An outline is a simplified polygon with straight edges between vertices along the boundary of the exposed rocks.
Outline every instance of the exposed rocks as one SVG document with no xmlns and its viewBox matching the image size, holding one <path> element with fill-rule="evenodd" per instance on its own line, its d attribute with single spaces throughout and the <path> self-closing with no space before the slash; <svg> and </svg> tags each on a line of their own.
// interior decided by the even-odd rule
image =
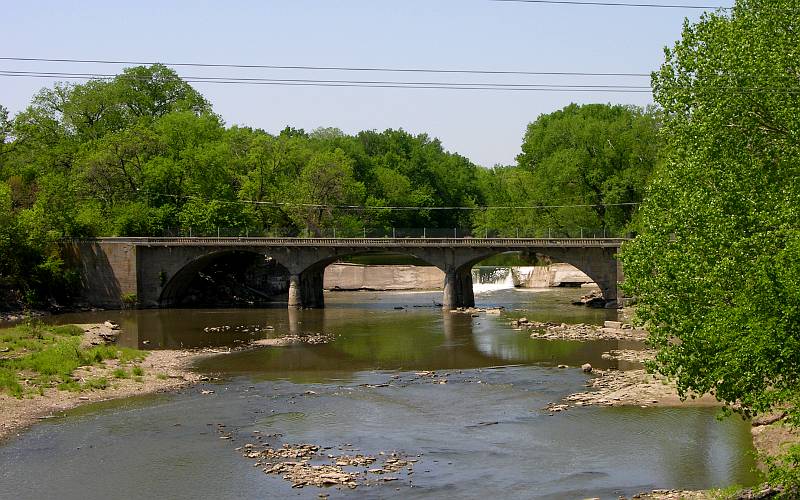
<svg viewBox="0 0 800 500">
<path fill-rule="evenodd" d="M 248 345 L 255 346 L 283 346 L 303 343 L 313 345 L 329 343 L 335 339 L 335 335 L 331 334 L 317 333 L 319 334 L 293 335 L 289 335 L 276 338 L 259 339 L 252 342 Z"/>
<path fill-rule="evenodd" d="M 604 308 L 606 305 L 606 301 L 599 290 L 594 290 L 589 293 L 572 302 L 573 305 L 585 306 L 595 308 Z"/>
<path fill-rule="evenodd" d="M 602 359 L 622 361 L 642 364 L 647 361 L 653 359 L 655 355 L 655 351 L 650 349 L 637 350 L 627 349 L 621 349 L 617 350 L 611 350 L 600 355 Z"/>
<path fill-rule="evenodd" d="M 531 321 L 524 317 L 510 322 L 511 326 L 517 331 L 530 331 L 532 339 L 555 340 L 571 340 L 584 341 L 607 340 L 628 340 L 643 341 L 647 339 L 648 332 L 643 329 L 638 329 L 623 323 L 618 329 L 607 326 L 600 327 L 595 325 L 580 324 L 572 324 Z M 620 322 L 605 322 L 615 324 Z"/>
<path fill-rule="evenodd" d="M 653 500 L 709 500 L 721 498 L 719 495 L 712 491 L 694 491 L 669 489 L 656 489 L 649 492 L 644 492 L 633 495 L 630 499 Z M 751 489 L 745 489 L 737 493 L 730 497 L 724 497 L 738 500 L 757 500 L 773 498 L 780 494 L 782 490 L 768 486 L 763 488 Z M 620 497 L 620 500 L 627 500 L 627 497 Z"/>
<path fill-rule="evenodd" d="M 584 373 L 591 373 L 593 369 L 592 365 L 588 363 L 586 363 L 582 365 L 581 368 Z"/>
<path fill-rule="evenodd" d="M 599 370 L 593 370 L 594 377 L 590 378 L 586 384 L 591 390 L 586 392 L 576 393 L 568 396 L 563 400 L 574 406 L 638 406 L 642 407 L 657 406 L 681 406 L 685 405 L 716 406 L 721 405 L 713 397 L 708 395 L 698 398 L 681 401 L 677 394 L 677 389 L 674 383 L 641 370 L 618 371 L 614 370 L 603 371 Z"/>
<path fill-rule="evenodd" d="M 471 315 L 473 317 L 478 317 L 482 314 L 499 315 L 506 309 L 502 306 L 497 307 L 486 308 L 466 307 L 461 307 L 454 309 L 452 309 L 448 312 L 454 313 L 458 313 Z"/>
<path fill-rule="evenodd" d="M 109 321 L 99 324 L 80 324 L 76 325 L 84 330 L 84 334 L 81 340 L 81 346 L 84 348 L 100 345 L 115 343 L 121 332 L 118 325 Z"/>
<path fill-rule="evenodd" d="M 302 488 L 308 486 L 321 488 L 334 486 L 353 489 L 360 486 L 400 480 L 399 473 L 403 474 L 407 480 L 413 473 L 413 465 L 417 460 L 408 458 L 400 454 L 380 452 L 377 456 L 361 454 L 323 454 L 322 446 L 307 444 L 284 444 L 279 447 L 260 442 L 256 444 L 250 443 L 235 449 L 241 452 L 243 457 L 255 461 L 254 466 L 261 467 L 264 474 L 279 475 L 284 479 L 292 483 L 292 488 Z M 224 438 L 232 435 L 224 430 L 224 426 L 218 426 L 218 431 Z M 261 441 L 262 437 L 258 435 L 256 441 Z"/>
</svg>

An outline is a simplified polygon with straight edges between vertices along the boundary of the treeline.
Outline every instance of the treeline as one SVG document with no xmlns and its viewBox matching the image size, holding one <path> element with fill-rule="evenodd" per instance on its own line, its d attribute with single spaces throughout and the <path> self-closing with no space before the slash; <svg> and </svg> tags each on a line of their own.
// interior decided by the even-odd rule
<svg viewBox="0 0 800 500">
<path fill-rule="evenodd" d="M 49 298 L 64 299 L 72 278 L 60 259 L 57 242 L 64 237 L 101 236 L 155 236 L 182 233 L 205 234 L 331 235 L 334 228 L 340 235 L 391 234 L 393 228 L 428 228 L 428 235 L 459 233 L 514 235 L 578 234 L 578 230 L 613 233 L 627 229 L 636 205 L 616 205 L 639 202 L 656 156 L 656 117 L 651 112 L 631 107 L 603 105 L 576 106 L 541 117 L 528 127 L 518 165 L 484 170 L 460 155 L 445 151 L 439 140 L 398 130 L 364 131 L 351 136 L 331 127 L 309 132 L 287 127 L 276 135 L 248 127 L 225 125 L 206 99 L 168 67 L 157 65 L 129 68 L 112 80 L 92 80 L 82 84 L 60 84 L 39 90 L 28 107 L 13 118 L 0 106 L 0 283 L 6 300 L 34 304 Z M 542 207 L 533 209 L 493 209 L 486 206 Z M 555 208 L 551 205 L 593 205 Z"/>
</svg>

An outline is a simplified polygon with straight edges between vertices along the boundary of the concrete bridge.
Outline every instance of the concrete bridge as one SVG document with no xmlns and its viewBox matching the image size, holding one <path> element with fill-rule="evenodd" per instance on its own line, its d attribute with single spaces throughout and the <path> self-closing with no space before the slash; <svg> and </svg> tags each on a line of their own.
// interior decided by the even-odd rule
<svg viewBox="0 0 800 500">
<path fill-rule="evenodd" d="M 546 238 L 282 238 L 235 238 L 183 237 L 179 238 L 101 238 L 64 242 L 71 262 L 79 268 L 86 299 L 94 306 L 118 308 L 129 302 L 145 308 L 170 307 L 178 304 L 194 277 L 216 261 L 245 253 L 269 259 L 286 269 L 289 281 L 288 307 L 324 308 L 323 275 L 325 267 L 342 258 L 378 252 L 387 252 L 411 255 L 441 269 L 445 273 L 442 304 L 445 309 L 474 305 L 471 270 L 475 264 L 496 254 L 517 251 L 527 254 L 537 253 L 549 256 L 556 261 L 569 263 L 587 274 L 600 288 L 609 307 L 617 306 L 618 284 L 623 278 L 622 269 L 615 256 L 625 239 L 608 238 L 553 239 Z"/>
</svg>

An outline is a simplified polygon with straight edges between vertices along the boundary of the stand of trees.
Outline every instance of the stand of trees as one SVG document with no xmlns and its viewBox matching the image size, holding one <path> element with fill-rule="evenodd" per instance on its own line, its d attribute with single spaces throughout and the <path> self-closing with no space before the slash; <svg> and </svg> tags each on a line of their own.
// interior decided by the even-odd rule
<svg viewBox="0 0 800 500">
<path fill-rule="evenodd" d="M 647 325 L 658 354 L 652 368 L 677 380 L 681 393 L 710 393 L 745 415 L 785 410 L 789 426 L 800 425 L 800 238 L 798 227 L 800 204 L 800 13 L 794 0 L 739 0 L 731 12 L 705 14 L 697 24 L 685 24 L 681 40 L 666 52 L 666 62 L 653 77 L 654 96 L 664 111 L 663 135 L 665 163 L 654 175 L 641 210 L 640 236 L 623 249 L 627 291 L 638 298 L 638 315 Z M 783 459 L 771 461 L 769 481 L 785 486 L 785 498 L 797 498 L 800 481 L 800 447 L 795 445 Z"/>
<path fill-rule="evenodd" d="M 130 67 L 113 80 L 92 80 L 82 84 L 57 84 L 36 93 L 29 107 L 12 118 L 0 108 L 0 303 L 39 305 L 67 300 L 74 277 L 59 258 L 58 241 L 66 237 L 97 236 L 154 236 L 171 234 L 178 228 L 198 234 L 224 232 L 282 235 L 348 234 L 359 235 L 366 229 L 431 228 L 456 228 L 510 236 L 525 228 L 553 226 L 555 236 L 565 229 L 576 235 L 578 228 L 620 230 L 630 221 L 634 206 L 548 210 L 391 210 L 384 207 L 468 207 L 520 205 L 595 204 L 638 201 L 656 154 L 654 115 L 637 108 L 605 105 L 575 106 L 541 117 L 529 127 L 518 166 L 482 169 L 460 155 L 446 152 L 438 140 L 397 130 L 366 131 L 350 136 L 333 127 L 308 132 L 288 127 L 276 135 L 247 127 L 225 125 L 206 99 L 168 67 Z"/>
<path fill-rule="evenodd" d="M 655 109 L 643 109 L 632 106 L 593 104 L 580 106 L 572 104 L 559 111 L 543 115 L 528 126 L 517 161 L 518 166 L 496 168 L 482 174 L 482 187 L 490 205 L 501 206 L 538 207 L 519 210 L 490 210 L 475 222 L 509 237 L 523 227 L 524 234 L 540 236 L 578 236 L 582 230 L 586 233 L 617 235 L 631 231 L 635 212 L 644 195 L 646 184 L 658 158 L 658 116 Z"/>
</svg>

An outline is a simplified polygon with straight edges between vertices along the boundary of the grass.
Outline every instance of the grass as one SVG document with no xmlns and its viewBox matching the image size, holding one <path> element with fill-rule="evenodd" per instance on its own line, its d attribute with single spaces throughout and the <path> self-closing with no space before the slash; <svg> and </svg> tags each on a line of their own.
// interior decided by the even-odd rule
<svg viewBox="0 0 800 500">
<path fill-rule="evenodd" d="M 132 368 L 132 374 L 135 376 L 140 377 L 144 375 L 144 371 L 142 367 L 137 365 Z"/>
<path fill-rule="evenodd" d="M 107 345 L 82 348 L 80 344 L 83 330 L 75 325 L 57 326 L 49 326 L 36 322 L 21 325 L 0 330 L 0 391 L 20 398 L 26 393 L 42 393 L 44 388 L 55 386 L 62 390 L 75 391 L 99 389 L 108 387 L 108 381 L 103 377 L 90 379 L 81 384 L 73 379 L 72 375 L 76 368 L 102 364 L 105 360 L 117 359 L 122 365 L 142 361 L 148 353 L 134 349 Z M 114 371 L 115 378 L 130 378 L 128 372 L 122 367 Z"/>
</svg>

